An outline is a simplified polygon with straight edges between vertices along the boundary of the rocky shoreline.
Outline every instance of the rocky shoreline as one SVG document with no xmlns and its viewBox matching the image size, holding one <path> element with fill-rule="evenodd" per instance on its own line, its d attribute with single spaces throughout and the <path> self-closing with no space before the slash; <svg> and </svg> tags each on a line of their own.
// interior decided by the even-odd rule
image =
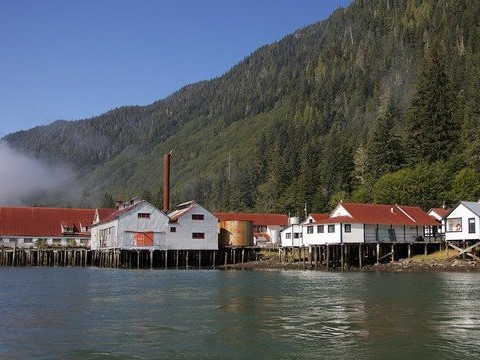
<svg viewBox="0 0 480 360">
<path fill-rule="evenodd" d="M 355 267 L 346 267 L 343 271 L 362 272 L 480 272 L 480 263 L 473 260 L 466 260 L 455 258 L 451 253 L 449 258 L 444 251 L 427 256 L 417 256 L 410 259 L 401 259 L 397 261 L 377 264 L 367 264 L 361 268 Z M 299 261 L 289 262 L 281 261 L 275 256 L 260 256 L 257 261 L 253 261 L 231 265 L 227 265 L 226 269 L 249 270 L 315 270 L 308 262 Z M 340 267 L 331 267 L 327 270 L 326 266 L 318 264 L 318 271 L 342 271 Z"/>
</svg>

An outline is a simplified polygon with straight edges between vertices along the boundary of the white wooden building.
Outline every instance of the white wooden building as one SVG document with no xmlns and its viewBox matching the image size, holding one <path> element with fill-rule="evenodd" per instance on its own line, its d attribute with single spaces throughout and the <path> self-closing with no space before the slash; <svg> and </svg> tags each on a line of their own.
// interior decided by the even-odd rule
<svg viewBox="0 0 480 360">
<path fill-rule="evenodd" d="M 445 233 L 445 241 L 480 240 L 480 202 L 472 202 L 462 201 L 449 212 L 445 219 L 446 232 Z"/>
<path fill-rule="evenodd" d="M 302 229 L 303 228 L 301 224 L 292 224 L 284 228 L 281 232 L 281 247 L 294 247 L 303 246 L 304 244 Z"/>
<path fill-rule="evenodd" d="M 340 202 L 330 215 L 316 220 L 303 223 L 302 228 L 303 246 L 314 245 L 349 243 L 403 242 L 424 241 L 430 227 L 441 225 L 438 221 L 424 212 L 421 208 L 409 206 L 346 203 Z"/>
<path fill-rule="evenodd" d="M 166 249 L 168 224 L 169 220 L 168 216 L 148 202 L 134 199 L 129 202 L 122 204 L 118 210 L 105 219 L 92 225 L 91 232 L 91 240 L 90 244 L 92 250 L 107 249 L 157 249 L 162 250 Z"/>
<path fill-rule="evenodd" d="M 194 201 L 191 201 L 178 205 L 176 209 L 169 214 L 169 219 L 167 239 L 167 250 L 218 250 L 218 219 L 208 211 Z"/>
</svg>

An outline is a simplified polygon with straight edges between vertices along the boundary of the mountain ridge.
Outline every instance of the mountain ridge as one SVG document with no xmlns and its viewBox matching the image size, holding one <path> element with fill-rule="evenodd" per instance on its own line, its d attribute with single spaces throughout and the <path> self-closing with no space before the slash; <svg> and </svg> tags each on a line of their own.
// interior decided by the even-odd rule
<svg viewBox="0 0 480 360">
<path fill-rule="evenodd" d="M 73 164 L 82 183 L 96 202 L 105 191 L 123 198 L 143 193 L 155 197 L 161 185 L 161 155 L 173 149 L 172 165 L 173 199 L 179 202 L 188 198 L 195 198 L 215 211 L 226 210 L 298 211 L 307 200 L 315 210 L 323 210 L 337 194 L 353 194 L 362 184 L 356 182 L 354 154 L 369 141 L 380 111 L 389 100 L 399 109 L 392 126 L 400 137 L 406 137 L 404 125 L 424 58 L 432 47 L 439 47 L 447 55 L 447 71 L 453 79 L 456 95 L 466 91 L 467 60 L 479 55 L 478 42 L 480 10 L 478 4 L 468 0 L 442 4 L 427 0 L 353 1 L 349 7 L 336 10 L 328 19 L 296 31 L 273 44 L 262 46 L 220 77 L 188 85 L 168 96 L 149 105 L 119 107 L 94 118 L 65 123 L 58 122 L 8 135 L 4 139 L 13 147 L 32 154 Z"/>
</svg>

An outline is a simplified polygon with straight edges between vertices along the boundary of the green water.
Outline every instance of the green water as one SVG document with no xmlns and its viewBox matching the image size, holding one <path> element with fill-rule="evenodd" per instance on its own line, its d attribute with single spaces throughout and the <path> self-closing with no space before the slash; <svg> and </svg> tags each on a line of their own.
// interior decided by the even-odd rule
<svg viewBox="0 0 480 360">
<path fill-rule="evenodd" d="M 292 359 L 461 359 L 480 358 L 480 274 L 470 273 L 333 273 L 306 271 L 151 271 L 69 268 L 0 268 L 0 359 L 11 359 Z"/>
</svg>

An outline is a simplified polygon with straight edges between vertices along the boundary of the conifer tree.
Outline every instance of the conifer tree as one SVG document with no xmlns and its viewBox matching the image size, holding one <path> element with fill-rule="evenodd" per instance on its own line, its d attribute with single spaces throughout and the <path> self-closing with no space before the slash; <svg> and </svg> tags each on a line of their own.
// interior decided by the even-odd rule
<svg viewBox="0 0 480 360">
<path fill-rule="evenodd" d="M 417 92 L 413 99 L 406 128 L 406 142 L 410 164 L 416 164 L 422 161 L 430 163 L 448 158 L 455 149 L 458 124 L 453 119 L 453 110 L 455 106 L 455 98 L 446 69 L 444 57 L 437 50 L 432 50 L 426 57 L 417 82 Z"/>
<path fill-rule="evenodd" d="M 374 128 L 367 145 L 367 155 L 368 161 L 367 182 L 378 179 L 383 175 L 390 172 L 394 172 L 400 169 L 404 162 L 403 150 L 400 137 L 397 135 L 395 127 L 398 117 L 400 116 L 399 111 L 389 99 L 384 109 L 379 112 Z"/>
<path fill-rule="evenodd" d="M 468 165 L 478 173 L 480 173 L 480 90 L 480 59 L 478 58 L 473 61 L 469 67 L 469 80 L 466 91 L 466 99 L 464 111 L 464 118 L 461 137 L 462 141 L 464 157 Z"/>
</svg>

